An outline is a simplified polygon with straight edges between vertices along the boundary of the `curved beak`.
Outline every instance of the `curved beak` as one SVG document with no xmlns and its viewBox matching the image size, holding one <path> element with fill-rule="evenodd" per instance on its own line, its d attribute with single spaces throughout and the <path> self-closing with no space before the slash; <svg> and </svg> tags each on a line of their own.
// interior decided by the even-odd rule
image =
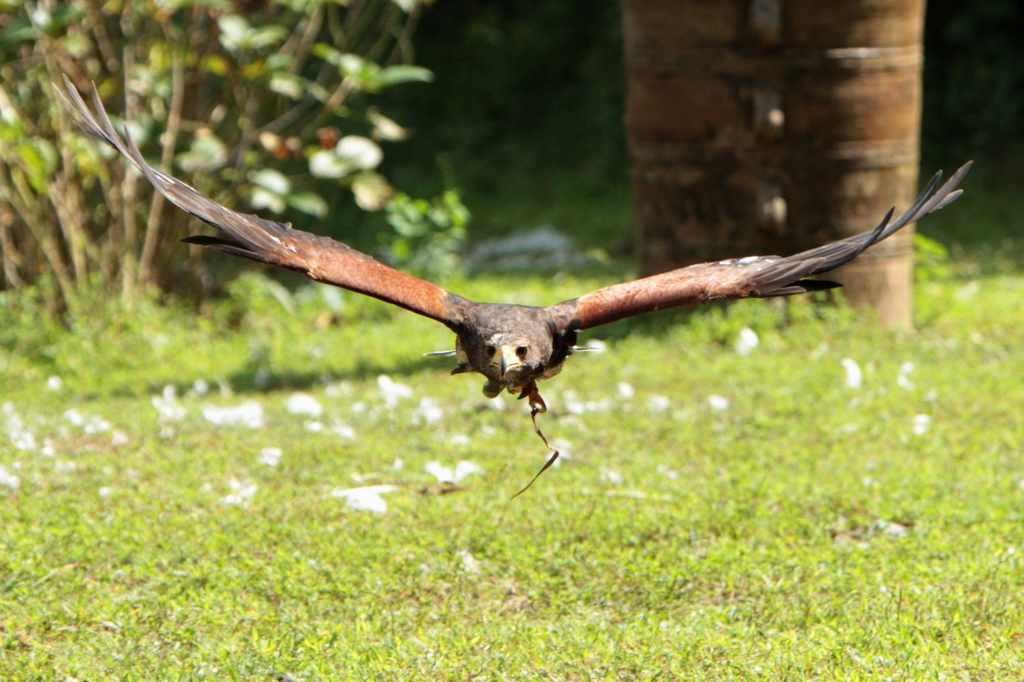
<svg viewBox="0 0 1024 682">
<path fill-rule="evenodd" d="M 517 356 L 513 347 L 505 345 L 500 347 L 501 354 L 499 368 L 500 366 L 501 377 L 505 375 L 509 369 L 521 365 L 522 363 L 518 356 Z"/>
</svg>

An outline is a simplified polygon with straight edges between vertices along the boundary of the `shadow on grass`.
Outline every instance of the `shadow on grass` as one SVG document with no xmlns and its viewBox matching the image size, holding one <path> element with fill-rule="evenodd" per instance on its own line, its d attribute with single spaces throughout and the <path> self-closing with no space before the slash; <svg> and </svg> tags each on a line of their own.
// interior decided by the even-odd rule
<svg viewBox="0 0 1024 682">
<path fill-rule="evenodd" d="M 276 371 L 258 367 L 254 365 L 241 368 L 227 377 L 233 391 L 240 394 L 265 393 L 282 390 L 302 390 L 323 384 L 323 378 L 327 377 L 332 381 L 350 380 L 359 381 L 374 379 L 383 374 L 391 376 L 407 376 L 431 370 L 446 374 L 453 367 L 436 358 L 415 357 L 394 362 L 360 359 L 353 368 L 340 370 L 336 368 L 312 369 L 308 371 L 296 371 L 292 370 Z"/>
</svg>

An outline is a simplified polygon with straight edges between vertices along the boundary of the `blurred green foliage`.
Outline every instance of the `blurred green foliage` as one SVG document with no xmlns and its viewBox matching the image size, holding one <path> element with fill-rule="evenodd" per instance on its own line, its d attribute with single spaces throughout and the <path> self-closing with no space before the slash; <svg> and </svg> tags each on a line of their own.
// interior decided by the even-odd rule
<svg viewBox="0 0 1024 682">
<path fill-rule="evenodd" d="M 623 111 L 624 86 L 620 4 L 614 0 L 445 0 L 425 14 L 416 37 L 418 62 L 435 72 L 435 86 L 423 94 L 395 91 L 384 96 L 417 135 L 410 143 L 390 157 L 389 173 L 407 186 L 437 191 L 437 163 L 452 174 L 474 214 L 473 238 L 551 223 L 584 243 L 609 248 L 629 239 L 632 233 Z M 1020 166 L 1012 165 L 1024 142 L 1024 5 L 1013 0 L 984 0 L 968 3 L 951 0 L 929 0 L 926 18 L 922 159 L 928 175 L 938 167 L 950 169 L 969 157 L 980 161 L 972 182 L 1019 184 Z"/>
<path fill-rule="evenodd" d="M 3 273 L 0 290 L 35 286 L 53 312 L 86 304 L 95 289 L 132 300 L 149 287 L 202 297 L 221 283 L 203 263 L 201 249 L 192 249 L 187 262 L 174 242 L 200 226 L 183 212 L 169 209 L 113 152 L 82 135 L 59 105 L 52 85 L 66 76 L 83 92 L 94 82 L 117 127 L 126 127 L 150 163 L 176 175 L 229 207 L 270 212 L 321 233 L 329 213 L 347 218 L 334 234 L 350 241 L 359 234 L 342 226 L 367 222 L 347 207 L 351 197 L 363 212 L 387 212 L 396 191 L 378 170 L 386 144 L 404 139 L 409 131 L 371 105 L 379 92 L 396 85 L 433 80 L 430 70 L 412 64 L 411 36 L 424 0 L 280 0 L 240 6 L 219 0 L 102 2 L 98 0 L 72 0 L 68 3 L 4 3 L 0 17 L 0 246 Z M 468 216 L 454 191 L 437 200 Z M 458 240 L 433 240 L 431 249 L 458 248 Z M 407 235 L 392 233 L 384 242 L 407 240 Z M 374 227 L 388 229 L 383 218 Z"/>
</svg>

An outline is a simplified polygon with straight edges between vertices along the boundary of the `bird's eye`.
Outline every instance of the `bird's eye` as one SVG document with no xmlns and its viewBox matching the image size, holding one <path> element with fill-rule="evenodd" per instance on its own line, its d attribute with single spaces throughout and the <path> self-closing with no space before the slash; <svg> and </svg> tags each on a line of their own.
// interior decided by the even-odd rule
<svg viewBox="0 0 1024 682">
<path fill-rule="evenodd" d="M 496 347 L 492 345 L 487 345 L 485 349 L 488 356 L 492 356 L 494 355 L 496 351 Z"/>
<path fill-rule="evenodd" d="M 516 354 L 520 359 L 524 359 L 527 355 L 528 349 L 526 346 L 519 346 L 516 350 Z"/>
</svg>

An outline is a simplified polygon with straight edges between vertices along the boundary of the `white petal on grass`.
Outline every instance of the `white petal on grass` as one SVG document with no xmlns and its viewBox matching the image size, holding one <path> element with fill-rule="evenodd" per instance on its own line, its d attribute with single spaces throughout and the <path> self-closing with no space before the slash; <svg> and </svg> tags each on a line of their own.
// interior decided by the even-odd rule
<svg viewBox="0 0 1024 682">
<path fill-rule="evenodd" d="M 666 397 L 658 395 L 651 395 L 648 400 L 648 408 L 653 412 L 666 412 L 671 406 L 670 400 Z"/>
<path fill-rule="evenodd" d="M 919 414 L 914 417 L 912 422 L 913 426 L 913 433 L 918 436 L 924 435 L 928 430 L 932 420 L 930 416 L 926 414 Z"/>
<path fill-rule="evenodd" d="M 104 498 L 108 498 L 113 492 L 113 488 L 106 486 L 99 488 L 98 493 L 99 497 Z"/>
<path fill-rule="evenodd" d="M 456 553 L 462 560 L 463 568 L 466 572 L 475 575 L 479 575 L 481 571 L 479 561 L 467 550 L 460 550 Z"/>
<path fill-rule="evenodd" d="M 440 483 L 454 483 L 454 472 L 452 468 L 441 465 L 439 462 L 431 461 L 424 464 L 424 470 L 435 477 Z"/>
<path fill-rule="evenodd" d="M 273 447 L 269 447 L 262 450 L 258 459 L 259 463 L 269 466 L 274 467 L 278 465 L 283 453 L 280 448 Z"/>
<path fill-rule="evenodd" d="M 84 425 L 85 419 L 76 409 L 70 409 L 65 411 L 62 416 L 73 425 L 80 427 Z"/>
<path fill-rule="evenodd" d="M 390 485 L 375 485 L 346 489 L 336 488 L 330 492 L 332 497 L 344 499 L 348 507 L 361 511 L 368 511 L 381 514 L 387 512 L 387 504 L 381 495 L 398 490 L 398 486 Z"/>
<path fill-rule="evenodd" d="M 12 443 L 15 448 L 22 451 L 34 451 L 38 448 L 34 435 L 30 432 L 21 430 L 17 433 L 15 437 L 12 438 Z"/>
<path fill-rule="evenodd" d="M 901 364 L 898 373 L 897 380 L 897 384 L 901 387 L 907 390 L 914 390 L 914 385 L 909 378 L 909 374 L 914 371 L 915 367 L 914 363 L 909 361 Z"/>
<path fill-rule="evenodd" d="M 457 434 L 450 437 L 450 443 L 454 445 L 466 446 L 471 444 L 471 440 L 468 435 L 462 434 Z"/>
<path fill-rule="evenodd" d="M 549 444 L 559 452 L 560 458 L 572 459 L 571 454 L 572 446 L 571 442 L 562 438 L 556 438 Z"/>
<path fill-rule="evenodd" d="M 231 407 L 204 406 L 202 410 L 203 415 L 206 420 L 218 426 L 244 426 L 250 428 L 261 428 L 264 424 L 262 407 L 258 402 L 248 401 L 240 405 Z"/>
<path fill-rule="evenodd" d="M 194 381 L 192 389 L 200 397 L 204 396 L 208 393 L 209 389 L 209 383 L 202 379 L 198 379 Z"/>
<path fill-rule="evenodd" d="M 335 434 L 342 438 L 349 440 L 354 440 L 356 437 L 356 433 L 353 428 L 345 424 L 337 423 L 331 429 Z"/>
<path fill-rule="evenodd" d="M 111 447 L 122 447 L 128 444 L 129 440 L 128 436 L 125 432 L 118 430 L 112 431 L 111 440 Z"/>
<path fill-rule="evenodd" d="M 160 422 L 179 421 L 186 416 L 186 408 L 177 403 L 172 385 L 165 388 L 162 396 L 153 396 L 151 400 L 152 405 L 158 411 Z"/>
<path fill-rule="evenodd" d="M 251 484 L 245 485 L 236 479 L 233 479 L 228 482 L 235 492 L 219 499 L 220 504 L 231 505 L 241 505 L 245 504 L 254 497 L 258 490 L 258 484 Z"/>
<path fill-rule="evenodd" d="M 423 466 L 426 472 L 434 476 L 440 483 L 457 483 L 472 474 L 482 474 L 484 470 L 474 463 L 464 460 L 457 463 L 454 469 L 443 465 L 435 461 L 428 462 Z"/>
<path fill-rule="evenodd" d="M 618 383 L 617 388 L 619 395 L 624 399 L 628 400 L 632 399 L 635 395 L 635 390 L 633 386 L 627 382 L 623 381 Z"/>
<path fill-rule="evenodd" d="M 8 488 L 11 490 L 17 490 L 20 485 L 20 477 L 8 471 L 4 466 L 0 465 L 0 486 Z"/>
<path fill-rule="evenodd" d="M 581 415 L 586 412 L 586 403 L 577 398 L 574 392 L 570 391 L 566 391 L 563 395 L 563 399 L 567 410 L 570 414 Z"/>
<path fill-rule="evenodd" d="M 90 435 L 105 432 L 111 429 L 110 423 L 100 417 L 92 416 L 87 419 L 83 429 L 85 433 Z"/>
<path fill-rule="evenodd" d="M 57 460 L 54 464 L 54 469 L 56 473 L 61 474 L 72 473 L 76 468 L 75 462 Z"/>
<path fill-rule="evenodd" d="M 443 416 L 443 411 L 437 403 L 429 398 L 422 398 L 419 406 L 413 416 L 413 421 L 416 425 L 422 422 L 429 425 L 434 424 L 441 420 Z"/>
<path fill-rule="evenodd" d="M 303 428 L 307 431 L 315 433 L 323 432 L 324 428 L 324 423 L 317 421 L 308 421 L 304 423 Z"/>
<path fill-rule="evenodd" d="M 657 470 L 658 472 L 663 474 L 671 480 L 676 480 L 679 476 L 678 472 L 670 469 L 665 465 L 658 465 Z"/>
<path fill-rule="evenodd" d="M 601 469 L 600 477 L 603 482 L 610 483 L 614 485 L 619 485 L 623 483 L 624 479 L 622 475 L 616 471 L 605 468 Z"/>
<path fill-rule="evenodd" d="M 708 403 L 711 408 L 718 411 L 723 411 L 728 409 L 731 404 L 728 399 L 716 394 L 712 394 L 708 399 Z"/>
<path fill-rule="evenodd" d="M 290 414 L 305 415 L 313 417 L 321 416 L 323 408 L 313 397 L 303 393 L 294 393 L 288 399 L 285 404 L 286 409 Z"/>
<path fill-rule="evenodd" d="M 759 337 L 753 330 L 748 327 L 743 327 L 740 332 L 734 347 L 736 352 L 742 356 L 748 356 L 756 349 L 759 344 Z"/>
<path fill-rule="evenodd" d="M 47 378 L 46 384 L 49 391 L 57 391 L 61 389 L 63 385 L 63 380 L 58 376 L 54 375 Z"/>
<path fill-rule="evenodd" d="M 858 364 L 853 360 L 849 358 L 843 358 L 840 362 L 843 367 L 846 371 L 846 387 L 853 389 L 858 389 L 862 386 L 863 380 L 863 374 Z"/>
<path fill-rule="evenodd" d="M 470 461 L 462 460 L 457 463 L 454 472 L 454 481 L 459 482 L 472 474 L 482 474 L 485 472 L 481 467 Z"/>
<path fill-rule="evenodd" d="M 408 398 L 412 396 L 412 390 L 407 386 L 394 382 L 391 378 L 386 375 L 380 375 L 377 380 L 378 385 L 384 397 L 385 401 L 389 407 L 395 407 L 400 399 L 404 398 Z"/>
<path fill-rule="evenodd" d="M 40 452 L 42 456 L 50 457 L 54 457 L 56 455 L 55 442 L 51 439 L 44 439 L 43 443 L 43 447 Z"/>
<path fill-rule="evenodd" d="M 396 457 L 391 467 L 395 470 L 402 470 L 404 467 L 404 461 L 400 457 Z"/>
</svg>

